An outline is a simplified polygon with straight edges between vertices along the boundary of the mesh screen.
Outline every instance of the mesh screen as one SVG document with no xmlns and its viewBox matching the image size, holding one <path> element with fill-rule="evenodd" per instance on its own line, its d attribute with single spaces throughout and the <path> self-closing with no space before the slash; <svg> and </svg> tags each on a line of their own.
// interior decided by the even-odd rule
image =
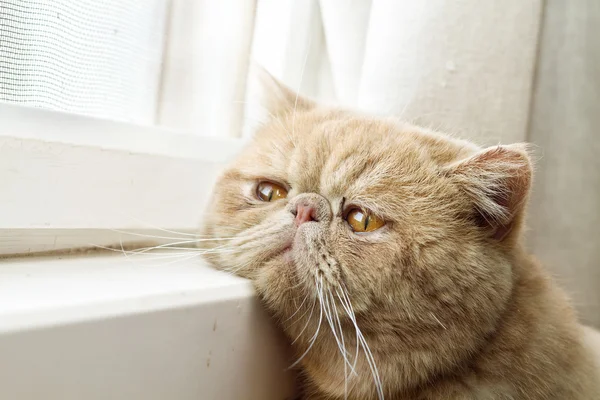
<svg viewBox="0 0 600 400">
<path fill-rule="evenodd" d="M 167 0 L 0 0 L 0 101 L 73 112 L 105 118 L 131 121 L 141 123 L 153 123 L 155 119 L 168 5 Z"/>
</svg>

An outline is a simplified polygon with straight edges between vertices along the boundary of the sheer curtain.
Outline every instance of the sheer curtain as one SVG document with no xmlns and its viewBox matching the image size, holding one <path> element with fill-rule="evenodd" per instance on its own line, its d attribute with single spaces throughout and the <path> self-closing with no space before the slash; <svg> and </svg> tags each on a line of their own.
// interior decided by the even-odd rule
<svg viewBox="0 0 600 400">
<path fill-rule="evenodd" d="M 0 101 L 76 113 L 105 119 L 120 120 L 146 125 L 158 125 L 204 136 L 240 136 L 246 76 L 256 3 L 251 0 L 227 0 L 219 1 L 195 0 L 0 0 Z"/>
<path fill-rule="evenodd" d="M 168 3 L 163 0 L 109 0 L 100 2 L 95 0 L 0 0 L 0 101 L 72 112 L 103 118 L 123 120 L 152 125 L 156 121 L 155 112 L 158 97 Z"/>
<path fill-rule="evenodd" d="M 529 105 L 534 71 L 542 1 L 522 2 L 515 0 L 482 4 L 474 0 L 451 1 L 435 0 L 424 2 L 385 0 L 331 0 L 295 2 L 291 1 L 263 0 L 258 4 L 252 57 L 277 77 L 302 93 L 350 107 L 382 114 L 396 114 L 415 122 L 465 135 L 484 143 L 525 140 Z"/>
</svg>

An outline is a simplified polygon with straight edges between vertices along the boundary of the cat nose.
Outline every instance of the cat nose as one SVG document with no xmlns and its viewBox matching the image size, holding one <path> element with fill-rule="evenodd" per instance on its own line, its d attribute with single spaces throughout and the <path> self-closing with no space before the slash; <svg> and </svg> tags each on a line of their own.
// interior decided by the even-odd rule
<svg viewBox="0 0 600 400">
<path fill-rule="evenodd" d="M 310 206 L 299 204 L 296 209 L 295 216 L 295 222 L 296 226 L 299 226 L 306 222 L 317 221 L 316 216 L 315 208 Z"/>
<path fill-rule="evenodd" d="M 331 221 L 332 215 L 331 208 L 327 199 L 319 194 L 313 193 L 302 193 L 290 200 L 287 206 L 287 210 L 295 217 L 295 225 L 299 226 L 307 222 L 312 222 L 327 223 Z"/>
</svg>

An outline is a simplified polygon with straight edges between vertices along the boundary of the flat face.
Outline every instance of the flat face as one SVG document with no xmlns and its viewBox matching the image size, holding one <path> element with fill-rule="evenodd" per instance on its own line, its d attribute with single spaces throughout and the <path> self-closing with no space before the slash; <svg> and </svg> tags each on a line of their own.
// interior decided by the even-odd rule
<svg viewBox="0 0 600 400">
<path fill-rule="evenodd" d="M 449 171 L 452 165 L 481 151 L 474 145 L 393 121 L 367 118 L 339 111 L 309 109 L 283 115 L 263 127 L 249 146 L 217 183 L 212 201 L 204 222 L 204 233 L 224 241 L 210 246 L 208 259 L 219 268 L 251 279 L 270 310 L 284 322 L 301 315 L 302 324 L 281 324 L 291 338 L 296 338 L 299 349 L 309 348 L 314 331 L 329 317 L 330 332 L 336 332 L 335 325 L 349 326 L 347 343 L 355 343 L 356 320 L 370 339 L 371 351 L 387 351 L 380 344 L 391 341 L 398 348 L 407 345 L 422 349 L 426 361 L 441 351 L 435 344 L 443 338 L 462 341 L 464 347 L 446 350 L 448 362 L 458 353 L 465 352 L 490 330 L 510 291 L 510 268 L 495 243 L 490 241 L 476 222 L 474 204 Z M 339 362 L 326 374 L 334 384 L 328 391 L 340 390 L 346 378 Z M 373 389 L 374 374 L 365 357 L 359 364 Z M 321 364 L 312 354 L 304 360 L 305 368 Z M 329 356 L 344 363 L 342 352 Z"/>
</svg>

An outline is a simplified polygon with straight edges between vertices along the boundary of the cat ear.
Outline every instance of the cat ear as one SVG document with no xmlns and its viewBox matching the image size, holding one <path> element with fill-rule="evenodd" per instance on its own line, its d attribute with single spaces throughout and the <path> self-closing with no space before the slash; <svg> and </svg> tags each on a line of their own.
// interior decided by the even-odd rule
<svg viewBox="0 0 600 400">
<path fill-rule="evenodd" d="M 451 174 L 460 187 L 472 200 L 478 223 L 482 226 L 489 228 L 492 237 L 498 240 L 504 239 L 511 231 L 514 226 L 516 218 L 520 215 L 526 203 L 529 194 L 532 178 L 532 164 L 525 144 L 515 144 L 514 145 L 490 147 L 449 167 Z"/>
<path fill-rule="evenodd" d="M 248 78 L 248 94 L 246 104 L 246 116 L 256 124 L 261 124 L 267 122 L 271 119 L 296 111 L 307 110 L 315 106 L 313 101 L 301 96 L 294 90 L 285 85 L 278 80 L 265 69 L 256 63 L 251 63 Z"/>
</svg>

